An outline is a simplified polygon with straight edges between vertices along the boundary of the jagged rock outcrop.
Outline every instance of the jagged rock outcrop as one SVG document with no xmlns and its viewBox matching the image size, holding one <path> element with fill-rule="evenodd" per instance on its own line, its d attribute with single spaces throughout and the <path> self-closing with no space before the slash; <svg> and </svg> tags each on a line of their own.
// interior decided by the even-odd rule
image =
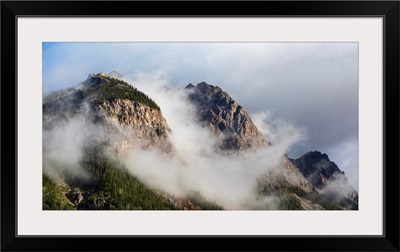
<svg viewBox="0 0 400 252">
<path fill-rule="evenodd" d="M 296 166 L 292 164 L 289 160 L 286 155 L 281 159 L 280 164 L 276 167 L 268 169 L 264 175 L 259 179 L 259 183 L 264 186 L 267 186 L 271 188 L 279 190 L 289 185 L 297 187 L 305 192 L 310 192 L 314 190 L 314 186 L 306 179 L 305 179 Z"/>
<path fill-rule="evenodd" d="M 210 131 L 219 139 L 218 148 L 223 151 L 230 151 L 247 150 L 254 147 L 255 148 L 266 146 L 269 144 L 255 126 L 244 108 L 235 101 L 225 92 L 217 86 L 213 86 L 203 82 L 201 82 L 195 86 L 191 84 L 187 85 L 185 89 L 189 91 L 189 99 L 195 106 L 199 121 L 205 126 L 209 127 Z"/>
<path fill-rule="evenodd" d="M 323 188 L 329 181 L 331 177 L 335 174 L 343 173 L 341 171 L 334 162 L 330 161 L 328 156 L 317 151 L 312 151 L 314 152 L 309 152 L 305 154 L 301 157 L 297 159 L 291 159 L 291 162 L 297 166 L 305 178 L 306 177 L 316 188 Z"/>
<path fill-rule="evenodd" d="M 346 177 L 344 172 L 340 170 L 336 164 L 330 160 L 327 154 L 316 151 L 312 151 L 305 154 L 297 159 L 290 159 L 291 162 L 298 167 L 303 176 L 317 188 L 320 193 L 325 195 L 329 199 L 339 203 L 350 205 L 354 208 L 358 203 L 358 193 L 351 185 Z"/>
</svg>

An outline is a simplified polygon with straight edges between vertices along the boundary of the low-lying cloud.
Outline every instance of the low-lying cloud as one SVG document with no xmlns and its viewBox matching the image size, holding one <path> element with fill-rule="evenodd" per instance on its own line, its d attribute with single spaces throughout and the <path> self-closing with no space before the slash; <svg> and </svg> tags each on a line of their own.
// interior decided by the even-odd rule
<svg viewBox="0 0 400 252">
<path fill-rule="evenodd" d="M 221 155 L 215 152 L 214 147 L 217 141 L 208 128 L 203 128 L 196 120 L 194 109 L 186 99 L 186 90 L 168 87 L 168 83 L 153 75 L 140 75 L 138 79 L 128 81 L 154 98 L 160 106 L 163 114 L 172 130 L 169 136 L 177 155 L 173 158 L 160 155 L 158 151 L 144 151 L 135 147 L 126 159 L 126 166 L 135 174 L 155 188 L 164 189 L 176 195 L 191 191 L 199 191 L 208 199 L 216 202 L 229 209 L 239 209 L 261 204 L 257 199 L 254 192 L 258 178 L 269 169 L 278 167 L 283 156 L 291 145 L 301 139 L 301 132 L 288 124 L 280 130 L 274 127 L 274 144 L 267 148 L 257 149 L 252 150 L 244 156 L 234 157 Z M 265 198 L 272 208 L 276 208 L 277 199 Z M 264 120 L 257 123 L 264 129 L 268 128 Z"/>
<path fill-rule="evenodd" d="M 92 143 L 96 144 L 107 141 L 107 135 L 104 129 L 101 125 L 92 123 L 83 113 L 75 117 L 64 118 L 47 116 L 43 119 L 45 124 L 50 122 L 54 124 L 50 129 L 43 130 L 43 171 L 53 177 L 58 177 L 66 170 L 76 176 L 84 177 L 88 176 L 82 168 L 80 163 L 83 157 L 85 147 Z"/>
<path fill-rule="evenodd" d="M 273 116 L 272 112 L 268 111 L 262 111 L 251 115 L 252 120 L 258 129 L 269 142 L 273 144 L 278 143 L 280 144 L 285 143 L 284 146 L 292 147 L 295 144 L 300 144 L 306 139 L 307 135 L 306 129 L 297 127 L 293 124 L 288 121 Z M 285 150 L 289 152 L 289 149 Z"/>
</svg>

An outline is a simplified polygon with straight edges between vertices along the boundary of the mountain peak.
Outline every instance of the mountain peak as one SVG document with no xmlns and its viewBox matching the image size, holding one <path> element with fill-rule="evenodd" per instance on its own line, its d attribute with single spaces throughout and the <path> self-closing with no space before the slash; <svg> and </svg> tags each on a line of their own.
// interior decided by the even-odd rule
<svg viewBox="0 0 400 252">
<path fill-rule="evenodd" d="M 226 93 L 222 91 L 221 87 L 211 85 L 204 81 L 202 81 L 195 86 L 191 83 L 186 86 L 185 89 L 187 90 L 191 90 L 195 92 L 195 94 L 191 95 L 192 97 L 197 96 L 202 99 L 207 100 L 216 100 L 214 99 L 221 100 L 221 97 L 222 98 L 226 100 L 232 100 L 230 96 Z"/>
<path fill-rule="evenodd" d="M 75 88 L 80 89 L 81 89 L 85 91 L 88 89 L 92 88 L 96 88 L 107 82 L 108 75 L 103 72 L 100 72 L 96 74 L 89 74 L 86 80 L 80 84 Z"/>
<path fill-rule="evenodd" d="M 301 157 L 297 159 L 289 159 L 300 171 L 303 175 L 313 186 L 319 190 L 326 199 L 337 203 L 341 206 L 347 209 L 358 209 L 358 193 L 349 182 L 343 171 L 341 171 L 335 163 L 330 160 L 327 154 L 316 151 L 312 151 L 305 154 Z"/>
<path fill-rule="evenodd" d="M 120 73 L 116 71 L 111 71 L 111 72 L 107 74 L 103 71 L 100 72 L 96 74 L 92 73 L 94 74 L 89 74 L 88 78 L 107 78 L 107 77 L 109 78 L 122 79 L 124 76 Z"/>
<path fill-rule="evenodd" d="M 207 83 L 203 81 L 203 82 L 197 84 L 196 88 L 202 92 L 202 93 L 209 94 L 214 94 L 220 92 L 222 92 L 222 89 L 217 86 L 214 86 Z"/>
<path fill-rule="evenodd" d="M 305 157 L 309 159 L 319 159 L 317 160 L 323 159 L 328 161 L 331 162 L 327 154 L 326 153 L 322 153 L 318 151 L 311 151 L 307 153 L 302 156 Z"/>
<path fill-rule="evenodd" d="M 209 128 L 219 141 L 218 148 L 224 151 L 233 151 L 250 149 L 252 147 L 268 146 L 268 143 L 261 134 L 251 120 L 249 116 L 242 106 L 241 106 L 219 87 L 211 85 L 205 82 L 200 82 L 195 86 L 190 84 L 185 88 L 190 91 L 188 94 L 189 99 L 195 106 L 200 123 Z"/>
<path fill-rule="evenodd" d="M 94 74 L 89 74 L 88 78 L 89 76 L 89 78 L 92 77 L 107 77 L 108 75 L 104 72 L 102 71 L 96 74 L 92 73 Z"/>
<path fill-rule="evenodd" d="M 89 74 L 87 79 L 74 87 L 65 90 L 61 90 L 51 96 L 47 96 L 44 102 L 44 111 L 50 107 L 54 108 L 55 107 L 61 108 L 69 110 L 68 105 L 76 105 L 75 107 L 79 110 L 81 103 L 85 100 L 89 100 L 92 102 L 102 103 L 114 99 L 126 99 L 132 101 L 138 102 L 153 109 L 160 110 L 159 106 L 147 95 L 137 89 L 125 81 L 111 77 L 103 72 L 95 74 Z M 63 100 L 66 106 L 61 106 Z M 50 104 L 55 101 L 54 106 Z"/>
<path fill-rule="evenodd" d="M 306 177 L 315 186 L 320 188 L 326 184 L 325 180 L 332 178 L 336 174 L 343 174 L 343 173 L 334 162 L 331 161 L 326 153 L 322 153 L 318 151 L 312 151 L 305 154 L 297 159 L 291 159 L 292 163 L 294 163 L 299 169 L 305 178 Z"/>
<path fill-rule="evenodd" d="M 191 89 L 196 87 L 191 83 L 190 83 L 184 88 L 187 89 Z"/>
</svg>

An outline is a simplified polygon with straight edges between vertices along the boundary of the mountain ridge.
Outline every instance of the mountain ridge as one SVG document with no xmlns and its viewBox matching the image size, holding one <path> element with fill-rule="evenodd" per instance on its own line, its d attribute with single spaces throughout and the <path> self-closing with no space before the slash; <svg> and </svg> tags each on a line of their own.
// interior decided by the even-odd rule
<svg viewBox="0 0 400 252">
<path fill-rule="evenodd" d="M 95 171 L 101 183 L 110 183 L 102 172 L 108 172 L 122 181 L 123 174 L 114 171 L 114 161 L 123 156 L 133 148 L 140 148 L 144 150 L 155 148 L 165 154 L 173 155 L 174 147 L 169 138 L 169 134 L 175 130 L 170 128 L 159 107 L 149 96 L 122 80 L 123 76 L 115 73 L 107 75 L 102 72 L 96 74 L 90 74 L 86 80 L 74 87 L 59 91 L 44 97 L 43 102 L 43 132 L 50 132 L 58 123 L 82 116 L 88 121 L 104 128 L 106 138 L 98 141 L 107 154 L 115 159 L 109 164 L 107 160 L 101 163 L 96 162 L 101 156 L 89 160 L 88 171 Z M 330 161 L 326 154 L 315 155 L 315 161 L 324 162 L 331 165 L 326 167 L 321 165 L 315 168 L 307 155 L 302 159 L 291 159 L 286 155 L 280 156 L 280 163 L 271 169 L 267 169 L 257 182 L 260 195 L 282 198 L 281 209 L 358 209 L 358 193 L 353 189 L 345 188 L 345 193 L 332 189 L 333 183 L 328 182 L 346 181 L 346 177 L 334 163 Z M 236 155 L 240 157 L 242 153 L 250 153 L 255 150 L 271 148 L 271 144 L 261 133 L 254 124 L 244 108 L 240 105 L 227 93 L 217 86 L 210 85 L 204 81 L 196 85 L 188 84 L 185 88 L 187 99 L 194 107 L 199 124 L 208 129 L 217 140 L 217 145 L 209 148 L 215 148 L 220 155 Z M 211 203 L 195 192 L 189 195 L 198 195 L 193 198 L 175 198 L 165 193 L 155 193 L 163 198 L 162 202 L 173 202 L 174 208 L 199 209 L 222 209 L 215 203 Z M 75 195 L 73 200 L 85 198 L 77 206 L 81 203 L 90 208 L 100 204 L 102 209 L 114 206 L 108 202 L 110 198 L 105 199 L 100 197 L 102 203 L 93 200 L 88 203 L 87 199 L 98 193 L 91 186 L 89 191 L 83 192 L 72 188 L 64 195 Z M 326 184 L 318 184 L 314 177 L 318 178 L 322 176 L 325 178 Z M 118 190 L 106 187 L 109 193 L 114 196 L 118 195 Z M 119 206 L 130 209 L 126 202 Z M 102 171 L 103 163 L 108 168 Z M 341 202 L 343 194 L 347 199 Z M 172 206 L 165 203 L 164 207 Z M 149 204 L 146 208 L 153 208 Z M 334 199 L 340 196 L 340 200 Z M 120 77 L 115 78 L 109 75 Z M 90 165 L 94 165 L 93 170 Z"/>
</svg>

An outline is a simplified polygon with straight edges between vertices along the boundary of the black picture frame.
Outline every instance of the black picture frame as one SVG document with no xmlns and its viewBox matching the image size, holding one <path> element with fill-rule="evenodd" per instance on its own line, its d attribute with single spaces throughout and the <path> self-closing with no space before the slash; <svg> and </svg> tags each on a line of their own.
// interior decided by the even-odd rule
<svg viewBox="0 0 400 252">
<path fill-rule="evenodd" d="M 263 1 L 247 2 L 241 1 L 223 2 L 183 2 L 179 1 L 173 2 L 101 1 L 97 2 L 69 1 L 1 1 L 1 222 L 1 251 L 127 251 L 131 250 L 156 251 L 170 250 L 175 251 L 187 250 L 206 251 L 210 250 L 243 251 L 399 251 L 399 113 L 399 23 L 400 1 Z M 261 17 L 276 16 L 347 16 L 351 17 L 380 16 L 384 18 L 384 121 L 384 146 L 383 152 L 384 162 L 384 236 L 378 236 L 214 236 L 159 236 L 117 237 L 113 236 L 23 237 L 16 235 L 17 204 L 16 200 L 17 140 L 17 99 L 17 20 L 18 16 L 81 16 L 90 17 L 121 16 L 205 16 L 226 17 L 257 16 Z"/>
</svg>

